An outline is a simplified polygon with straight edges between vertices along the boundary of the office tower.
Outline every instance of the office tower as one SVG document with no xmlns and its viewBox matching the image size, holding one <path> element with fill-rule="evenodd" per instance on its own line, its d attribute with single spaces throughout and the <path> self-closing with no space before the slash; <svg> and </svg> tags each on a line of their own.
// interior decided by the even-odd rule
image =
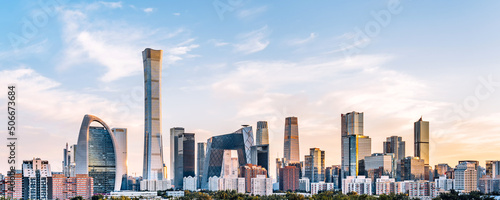
<svg viewBox="0 0 500 200">
<path fill-rule="evenodd" d="M 251 147 L 251 163 L 255 165 L 258 165 L 262 167 L 268 171 L 269 174 L 269 146 L 268 144 L 263 144 L 265 145 L 255 145 Z M 270 175 L 268 174 L 267 174 L 268 177 Z"/>
<path fill-rule="evenodd" d="M 429 166 L 429 122 L 427 121 L 423 121 L 421 117 L 417 122 L 414 123 L 414 149 L 415 157 L 420 157 L 418 158 L 423 159 L 425 164 Z"/>
<path fill-rule="evenodd" d="M 239 166 L 243 166 L 251 162 L 251 148 L 254 144 L 252 126 L 246 126 L 232 133 L 212 137 L 207 140 L 207 150 L 203 172 L 202 188 L 207 190 L 208 186 L 208 178 L 214 176 L 220 177 L 222 168 L 224 150 L 236 150 L 237 152 L 239 162 Z"/>
<path fill-rule="evenodd" d="M 340 188 L 341 183 L 340 182 L 341 169 L 340 165 L 332 165 L 331 167 L 327 167 L 325 170 L 325 182 L 330 183 L 334 183 L 336 189 Z"/>
<path fill-rule="evenodd" d="M 179 189 L 183 189 L 183 178 L 191 176 L 191 177 L 195 177 L 195 133 L 180 133 L 174 138 L 177 138 L 177 152 L 174 152 L 175 165 L 174 170 L 175 171 L 173 179 L 174 179 L 174 184 L 175 188 Z M 176 128 L 172 128 L 170 132 L 174 131 L 174 133 Z"/>
<path fill-rule="evenodd" d="M 401 175 L 400 180 L 424 180 L 425 178 L 425 165 L 424 160 L 417 157 L 411 157 L 409 156 L 402 160 L 401 160 L 398 171 L 400 171 Z"/>
<path fill-rule="evenodd" d="M 283 168 L 279 168 L 280 173 L 279 186 L 280 190 L 285 191 L 294 191 L 298 189 L 299 189 L 299 170 L 294 166 L 286 166 Z"/>
<path fill-rule="evenodd" d="M 49 178 L 51 185 L 52 185 L 49 199 L 71 199 L 75 197 L 80 196 L 84 199 L 91 199 L 94 193 L 93 190 L 93 178 L 87 175 L 83 174 L 77 174 L 76 176 L 68 177 L 62 174 L 53 174 L 52 178 Z"/>
<path fill-rule="evenodd" d="M 123 171 L 123 174 L 121 178 L 121 186 L 120 190 L 126 190 L 128 186 L 128 179 L 127 181 L 128 173 L 128 168 L 127 163 L 128 165 L 127 158 L 128 160 L 127 153 L 127 148 L 128 150 L 127 143 L 127 129 L 125 128 L 112 128 L 112 131 L 115 137 L 117 144 L 117 156 L 120 158 L 117 160 L 121 160 L 120 164 Z"/>
<path fill-rule="evenodd" d="M 442 164 L 435 165 L 435 175 L 434 175 L 435 177 L 446 176 L 446 172 L 450 171 L 451 169 L 451 168 L 448 164 L 444 163 L 440 163 Z"/>
<path fill-rule="evenodd" d="M 252 191 L 252 179 L 257 177 L 258 175 L 262 175 L 266 176 L 263 178 L 267 178 L 267 170 L 261 167 L 261 166 L 250 164 L 246 164 L 245 166 L 241 166 L 239 169 L 239 177 L 241 177 L 245 179 L 245 189 L 247 193 L 253 192 Z"/>
<path fill-rule="evenodd" d="M 305 177 L 309 178 L 310 182 L 313 183 L 323 181 L 325 181 L 325 152 L 320 150 L 319 148 L 310 148 L 310 155 L 306 155 L 305 158 Z"/>
<path fill-rule="evenodd" d="M 365 157 L 364 163 L 365 165 L 365 169 L 367 173 L 366 176 L 370 179 L 375 180 L 382 177 L 382 176 L 386 176 L 395 178 L 394 174 L 396 165 L 393 164 L 395 164 L 394 159 L 394 154 L 391 153 L 387 154 L 375 153 L 370 156 Z"/>
<path fill-rule="evenodd" d="M 284 152 L 285 164 L 291 163 L 295 163 L 300 162 L 299 153 L 299 138 L 298 125 L 298 121 L 297 117 L 288 117 L 285 119 L 284 140 Z"/>
<path fill-rule="evenodd" d="M 49 199 L 49 179 L 52 175 L 51 168 L 48 162 L 39 158 L 34 158 L 31 160 L 24 160 L 22 165 L 23 185 L 23 199 Z"/>
<path fill-rule="evenodd" d="M 254 178 L 251 178 L 251 184 L 250 182 L 251 187 L 251 191 L 250 189 L 252 195 L 266 196 L 271 195 L 273 194 L 272 183 L 272 179 L 267 177 L 266 175 L 258 175 Z"/>
<path fill-rule="evenodd" d="M 175 127 L 170 129 L 170 177 L 175 180 L 176 164 L 176 160 L 178 160 L 178 157 L 177 159 L 179 149 L 178 146 L 178 135 L 183 134 L 184 132 L 184 128 L 180 127 Z"/>
<path fill-rule="evenodd" d="M 356 112 L 352 111 L 354 112 L 343 114 L 341 116 L 341 174 L 342 180 L 348 176 L 358 176 L 360 171 L 360 162 L 367 156 L 371 156 L 371 140 L 368 136 L 364 136 L 363 125 L 363 113 Z"/>
<path fill-rule="evenodd" d="M 143 58 L 145 91 L 145 118 L 144 149 L 143 178 L 147 180 L 162 180 L 164 176 L 163 173 L 164 162 L 163 157 L 163 150 L 161 128 L 161 84 L 162 58 L 162 50 L 154 50 L 147 47 L 142 53 Z"/>
<path fill-rule="evenodd" d="M 78 145 L 74 145 L 68 146 L 68 143 L 66 143 L 66 146 L 64 150 L 63 149 L 63 154 L 64 156 L 62 164 L 63 164 L 63 174 L 67 177 L 74 177 L 76 174 L 75 168 L 76 168 L 75 158 L 76 154 L 76 146 Z"/>
<path fill-rule="evenodd" d="M 466 193 L 477 190 L 477 175 L 476 164 L 472 162 L 459 162 L 459 164 L 455 169 L 455 181 L 456 185 L 455 189 Z"/>
<path fill-rule="evenodd" d="M 78 138 L 76 157 L 76 174 L 85 174 L 94 179 L 94 193 L 108 193 L 112 191 L 119 191 L 121 187 L 121 181 L 124 174 L 123 163 L 124 161 L 114 152 L 119 152 L 117 149 L 118 144 L 113 133 L 106 123 L 98 117 L 91 115 L 85 115 L 83 119 Z M 102 126 L 90 126 L 91 122 L 97 122 Z"/>
<path fill-rule="evenodd" d="M 234 178 L 239 176 L 238 172 L 239 165 L 237 152 L 234 150 L 224 150 L 223 155 L 222 164 L 222 168 L 220 176 L 222 178 Z"/>
<path fill-rule="evenodd" d="M 405 158 L 405 141 L 402 140 L 402 137 L 395 136 L 391 136 L 386 138 L 386 142 L 383 142 L 383 153 L 393 153 L 395 156 L 396 160 L 400 160 Z"/>
<path fill-rule="evenodd" d="M 203 142 L 198 142 L 200 143 L 197 143 L 197 180 L 197 189 L 201 189 L 201 182 L 203 175 L 203 168 L 205 159 L 206 149 L 207 143 Z"/>
<path fill-rule="evenodd" d="M 257 122 L 256 139 L 256 145 L 267 145 L 269 144 L 269 140 L 268 125 L 267 121 L 259 121 Z"/>
<path fill-rule="evenodd" d="M 492 178 L 494 178 L 500 175 L 500 161 L 496 160 L 487 160 L 486 163 L 486 176 L 488 176 Z"/>
</svg>

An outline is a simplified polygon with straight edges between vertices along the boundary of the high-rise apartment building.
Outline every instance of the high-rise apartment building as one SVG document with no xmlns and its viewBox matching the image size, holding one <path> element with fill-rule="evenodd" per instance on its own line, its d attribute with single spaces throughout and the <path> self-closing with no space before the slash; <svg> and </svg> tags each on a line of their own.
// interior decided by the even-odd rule
<svg viewBox="0 0 500 200">
<path fill-rule="evenodd" d="M 266 175 L 258 175 L 254 178 L 251 178 L 251 194 L 257 196 L 255 195 L 264 196 L 272 195 L 273 193 L 272 183 L 272 179 L 267 177 Z"/>
<path fill-rule="evenodd" d="M 252 179 L 258 177 L 256 176 L 263 175 L 265 179 L 266 177 L 267 179 L 267 170 L 263 168 L 260 166 L 251 164 L 247 164 L 247 165 L 239 167 L 239 177 L 245 178 L 245 191 L 248 193 L 252 192 L 252 188 L 253 184 L 252 183 Z"/>
<path fill-rule="evenodd" d="M 323 181 L 325 181 L 325 151 L 322 151 L 318 148 L 310 148 L 310 155 L 306 155 L 305 158 L 305 175 L 310 181 L 312 183 Z"/>
<path fill-rule="evenodd" d="M 62 174 L 53 174 L 52 178 L 49 178 L 51 185 L 51 190 L 49 199 L 71 199 L 75 197 L 80 196 L 84 199 L 91 199 L 94 193 L 93 190 L 93 178 L 87 175 L 83 174 L 77 174 L 76 176 L 68 177 Z"/>
<path fill-rule="evenodd" d="M 206 147 L 207 143 L 203 142 L 198 142 L 200 143 L 197 143 L 197 180 L 197 188 L 200 189 L 201 189 L 201 181 L 203 177 L 203 170 L 205 158 L 206 152 Z"/>
<path fill-rule="evenodd" d="M 286 164 L 291 163 L 295 163 L 300 162 L 299 145 L 299 140 L 298 121 L 297 117 L 288 117 L 285 119 L 284 140 L 284 154 L 285 162 Z"/>
<path fill-rule="evenodd" d="M 141 53 L 143 57 L 145 92 L 145 121 L 144 144 L 143 179 L 150 180 L 163 180 L 164 176 L 163 143 L 162 144 L 161 123 L 162 119 L 161 114 L 161 82 L 162 60 L 162 50 L 155 50 L 148 48 Z"/>
<path fill-rule="evenodd" d="M 279 189 L 283 191 L 294 191 L 299 189 L 299 170 L 294 166 L 286 166 L 283 168 L 279 168 L 280 173 L 279 184 Z"/>
<path fill-rule="evenodd" d="M 360 165 L 364 158 L 371 155 L 371 140 L 368 136 L 364 136 L 363 129 L 363 113 L 355 112 L 353 112 L 341 115 L 341 171 L 343 180 L 348 176 L 358 176 L 360 173 Z"/>
<path fill-rule="evenodd" d="M 392 153 L 394 154 L 396 159 L 399 160 L 401 160 L 405 158 L 405 141 L 402 140 L 402 137 L 394 136 L 390 136 L 392 137 L 387 137 L 385 142 L 383 142 L 383 153 Z"/>
<path fill-rule="evenodd" d="M 52 173 L 51 168 L 47 160 L 42 160 L 39 158 L 34 158 L 31 160 L 24 160 L 22 165 L 23 185 L 22 192 L 23 190 L 23 199 L 49 199 L 49 178 L 52 177 Z"/>
<path fill-rule="evenodd" d="M 268 145 L 269 143 L 269 136 L 268 125 L 267 121 L 259 121 L 257 122 L 256 139 L 256 145 Z"/>
<path fill-rule="evenodd" d="M 466 193 L 477 190 L 477 172 L 475 163 L 467 162 L 462 162 L 457 165 L 455 169 L 455 189 Z"/>
<path fill-rule="evenodd" d="M 371 183 L 372 185 L 372 180 L 369 178 L 364 177 L 366 176 L 360 176 L 356 177 L 352 176 L 347 176 L 342 182 L 342 194 L 346 194 L 350 192 L 355 192 L 359 194 L 364 194 L 371 195 L 372 193 L 372 188 Z"/>
<path fill-rule="evenodd" d="M 424 164 L 429 165 L 429 122 L 427 121 L 423 121 L 421 117 L 417 122 L 414 123 L 414 156 L 424 160 Z"/>
</svg>

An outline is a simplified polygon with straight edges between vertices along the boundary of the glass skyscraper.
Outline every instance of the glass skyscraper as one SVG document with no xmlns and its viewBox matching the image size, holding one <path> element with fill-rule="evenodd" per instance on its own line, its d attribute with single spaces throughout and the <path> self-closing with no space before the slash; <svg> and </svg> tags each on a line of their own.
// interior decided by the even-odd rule
<svg viewBox="0 0 500 200">
<path fill-rule="evenodd" d="M 197 142 L 197 174 L 198 178 L 197 187 L 199 190 L 201 187 L 201 181 L 203 178 L 203 170 L 206 152 L 206 149 L 207 143 L 203 142 L 199 142 L 198 144 Z"/>
<path fill-rule="evenodd" d="M 208 189 L 208 178 L 215 176 L 220 177 L 222 168 L 224 150 L 237 150 L 238 160 L 239 166 L 243 166 L 247 164 L 251 163 L 251 148 L 254 144 L 252 126 L 244 126 L 244 127 L 232 133 L 212 137 L 207 140 L 207 148 L 203 172 L 202 189 Z"/>
<path fill-rule="evenodd" d="M 162 180 L 164 176 L 163 174 L 164 170 L 163 150 L 161 128 L 161 81 L 162 59 L 162 50 L 155 50 L 148 48 L 142 52 L 143 57 L 145 90 L 145 117 L 144 150 L 143 175 L 143 179 L 150 180 Z"/>
<path fill-rule="evenodd" d="M 310 148 L 310 155 L 306 155 L 305 158 L 305 175 L 310 181 L 312 183 L 318 182 L 325 181 L 325 151 L 322 151 L 318 148 Z"/>
<path fill-rule="evenodd" d="M 359 113 L 353 111 L 353 112 L 341 115 L 341 166 L 342 180 L 348 176 L 357 176 L 360 172 L 360 162 L 362 162 L 366 156 L 371 156 L 371 139 L 367 136 L 363 136 L 363 113 Z"/>
<path fill-rule="evenodd" d="M 395 136 L 391 136 L 386 138 L 386 142 L 383 142 L 383 153 L 392 153 L 394 154 L 396 159 L 399 160 L 401 160 L 405 158 L 405 141 L 402 141 L 402 137 Z"/>
<path fill-rule="evenodd" d="M 291 163 L 295 163 L 300 162 L 299 153 L 299 140 L 298 121 L 297 117 L 288 117 L 285 119 L 284 138 L 284 154 L 285 162 L 286 164 Z"/>
<path fill-rule="evenodd" d="M 423 121 L 421 117 L 417 122 L 414 123 L 414 152 L 414 156 L 424 160 L 425 165 L 429 165 L 429 122 L 427 121 Z"/>
<path fill-rule="evenodd" d="M 79 133 L 76 154 L 76 174 L 86 174 L 94 179 L 94 193 L 108 193 L 112 191 L 120 191 L 122 176 L 126 173 L 123 168 L 125 160 L 116 152 L 120 152 L 118 145 L 120 145 L 116 140 L 114 135 L 109 127 L 102 120 L 95 116 L 89 115 L 85 115 Z M 90 126 L 91 122 L 97 122 L 103 126 Z"/>
<path fill-rule="evenodd" d="M 268 125 L 267 121 L 259 121 L 257 122 L 256 139 L 256 145 L 264 145 L 269 144 L 269 140 Z"/>
</svg>

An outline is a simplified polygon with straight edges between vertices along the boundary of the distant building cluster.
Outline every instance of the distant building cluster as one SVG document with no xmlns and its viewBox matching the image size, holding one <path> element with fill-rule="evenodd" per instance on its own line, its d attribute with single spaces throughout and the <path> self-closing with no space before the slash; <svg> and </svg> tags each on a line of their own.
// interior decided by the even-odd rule
<svg viewBox="0 0 500 200">
<path fill-rule="evenodd" d="M 407 145 L 401 136 L 389 136 L 383 143 L 383 152 L 372 152 L 372 138 L 365 134 L 364 116 L 362 112 L 352 112 L 341 114 L 340 127 L 340 153 L 341 163 L 337 165 L 325 166 L 326 152 L 317 147 L 308 148 L 309 152 L 301 160 L 299 148 L 299 124 L 298 117 L 288 117 L 284 119 L 283 157 L 276 158 L 275 167 L 276 173 L 271 176 L 269 125 L 267 121 L 257 121 L 256 138 L 254 138 L 252 126 L 245 125 L 233 132 L 210 137 L 204 142 L 196 142 L 195 133 L 186 132 L 183 127 L 170 127 L 170 136 L 169 151 L 170 155 L 169 174 L 163 158 L 163 141 L 161 121 L 161 93 L 162 51 L 147 48 L 143 52 L 145 98 L 143 170 L 142 176 L 129 176 L 127 166 L 127 128 L 110 128 L 102 119 L 90 114 L 84 116 L 79 130 L 77 143 L 73 145 L 66 145 L 63 151 L 62 172 L 53 172 L 48 161 L 37 158 L 22 161 L 22 169 L 6 176 L 0 174 L 0 196 L 16 199 L 69 199 L 79 196 L 88 199 L 97 194 L 104 194 L 109 196 L 152 197 L 156 196 L 156 191 L 175 190 L 166 192 L 171 196 L 183 196 L 185 190 L 193 191 L 206 190 L 214 191 L 229 190 L 261 196 L 290 191 L 312 194 L 317 194 L 324 191 L 341 191 L 345 194 L 352 193 L 374 195 L 397 193 L 403 193 L 413 198 L 431 199 L 442 193 L 454 190 L 465 193 L 476 191 L 487 193 L 500 192 L 500 160 L 487 160 L 484 168 L 479 166 L 479 162 L 474 160 L 460 161 L 454 168 L 445 163 L 437 164 L 434 168 L 430 165 L 429 144 L 430 135 L 429 123 L 421 118 L 414 123 L 414 156 L 405 154 Z"/>
</svg>

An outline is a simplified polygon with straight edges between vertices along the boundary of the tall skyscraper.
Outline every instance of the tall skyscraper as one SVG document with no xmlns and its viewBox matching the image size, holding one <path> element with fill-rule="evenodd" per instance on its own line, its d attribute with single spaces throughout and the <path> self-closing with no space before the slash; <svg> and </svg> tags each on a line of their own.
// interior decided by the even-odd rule
<svg viewBox="0 0 500 200">
<path fill-rule="evenodd" d="M 176 158 L 177 158 L 176 163 L 174 182 L 175 188 L 182 189 L 183 187 L 183 178 L 191 176 L 191 177 L 195 177 L 195 133 L 183 133 L 178 135 L 178 150 Z"/>
<path fill-rule="evenodd" d="M 197 143 L 197 180 L 197 188 L 200 189 L 201 187 L 201 181 L 203 177 L 203 170 L 205 158 L 206 153 L 206 149 L 207 143 L 203 142 L 198 142 L 200 143 Z"/>
<path fill-rule="evenodd" d="M 183 185 L 184 177 L 195 177 L 195 133 L 185 133 L 183 128 L 179 127 L 175 127 L 170 129 L 171 147 L 171 170 L 173 173 L 172 177 L 174 186 L 178 189 L 182 189 Z"/>
<path fill-rule="evenodd" d="M 76 144 L 74 145 L 68 146 L 68 143 L 66 143 L 66 147 L 63 151 L 63 154 L 64 156 L 62 164 L 63 164 L 63 174 L 67 177 L 74 177 L 76 174 L 75 168 L 76 168 L 75 158 L 76 154 Z"/>
<path fill-rule="evenodd" d="M 286 164 L 291 163 L 295 163 L 300 162 L 299 145 L 299 140 L 298 121 L 297 117 L 288 117 L 285 119 L 284 140 L 284 154 L 285 162 Z"/>
<path fill-rule="evenodd" d="M 121 190 L 125 190 L 127 189 L 128 177 L 128 173 L 127 158 L 128 160 L 127 153 L 127 129 L 125 128 L 112 128 L 112 131 L 115 137 L 117 144 L 117 156 L 121 158 L 118 159 L 122 161 L 118 164 L 120 164 L 123 171 L 123 173 L 121 181 L 122 181 Z"/>
<path fill-rule="evenodd" d="M 402 140 L 402 137 L 395 136 L 391 136 L 386 138 L 386 142 L 383 142 L 383 153 L 387 154 L 388 153 L 392 153 L 394 154 L 396 159 L 399 160 L 401 160 L 405 158 L 405 141 Z"/>
<path fill-rule="evenodd" d="M 325 151 L 322 151 L 318 148 L 310 148 L 310 155 L 306 155 L 305 158 L 305 175 L 310 181 L 312 183 L 318 182 L 325 181 Z"/>
<path fill-rule="evenodd" d="M 264 145 L 269 144 L 269 140 L 268 125 L 267 121 L 259 121 L 257 122 L 256 139 L 256 145 Z"/>
<path fill-rule="evenodd" d="M 184 132 L 184 128 L 180 127 L 174 127 L 170 129 L 170 177 L 173 179 L 175 179 L 176 163 L 177 158 L 179 149 L 178 146 L 178 135 L 183 134 Z"/>
<path fill-rule="evenodd" d="M 121 187 L 122 178 L 125 173 L 123 168 L 125 162 L 122 158 L 122 156 L 117 155 L 119 142 L 116 141 L 115 136 L 105 122 L 96 116 L 90 115 L 85 115 L 79 132 L 75 163 L 76 161 L 76 174 L 86 174 L 94 179 L 94 193 L 108 193 L 112 191 L 119 191 Z M 97 122 L 103 126 L 90 126 L 91 122 Z"/>
<path fill-rule="evenodd" d="M 358 176 L 360 171 L 360 164 L 366 156 L 371 156 L 371 138 L 363 135 L 363 113 L 355 112 L 353 112 L 341 115 L 341 167 L 342 179 L 344 179 L 348 176 Z"/>
<path fill-rule="evenodd" d="M 161 128 L 161 82 L 162 60 L 162 50 L 155 50 L 148 48 L 142 52 L 143 58 L 145 85 L 145 128 L 143 173 L 143 178 L 147 180 L 162 180 L 164 176 L 163 173 L 164 169 L 163 150 Z"/>
<path fill-rule="evenodd" d="M 429 165 L 429 122 L 427 121 L 423 121 L 421 117 L 417 122 L 414 123 L 414 143 L 415 141 L 414 148 L 414 156 L 424 160 L 425 165 Z"/>
</svg>

